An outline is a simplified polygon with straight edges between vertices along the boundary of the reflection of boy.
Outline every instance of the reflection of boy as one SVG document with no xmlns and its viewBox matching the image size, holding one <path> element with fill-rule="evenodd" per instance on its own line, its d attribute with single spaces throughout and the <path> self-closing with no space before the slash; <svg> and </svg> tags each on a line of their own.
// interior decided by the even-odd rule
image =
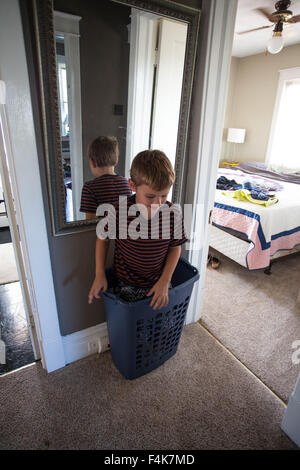
<svg viewBox="0 0 300 470">
<path fill-rule="evenodd" d="M 164 153 L 157 150 L 148 150 L 138 154 L 133 161 L 130 173 L 132 178 L 128 181 L 132 189 L 136 194 L 128 198 L 125 210 L 117 206 L 108 216 L 108 226 L 111 225 L 111 218 L 115 218 L 116 236 L 114 262 L 114 271 L 119 281 L 120 289 L 128 287 L 136 291 L 138 295 L 144 288 L 144 297 L 153 295 L 150 305 L 155 309 L 165 307 L 168 303 L 168 290 L 171 279 L 181 253 L 181 245 L 187 240 L 184 234 L 181 212 L 178 219 L 178 210 L 170 211 L 170 223 L 167 228 L 162 221 L 161 210 L 155 215 L 159 206 L 172 208 L 172 204 L 166 200 L 167 196 L 175 178 L 174 172 L 170 162 Z M 98 236 L 96 246 L 96 274 L 94 282 L 89 293 L 89 304 L 94 298 L 99 298 L 99 292 L 107 291 L 107 282 L 105 274 L 105 261 L 109 240 Z M 144 208 L 144 220 L 147 231 L 147 237 L 143 236 L 142 230 L 139 238 L 129 236 L 133 219 L 137 219 L 136 215 L 127 215 L 129 209 L 135 204 L 142 204 Z M 125 225 L 125 233 L 129 235 L 124 237 L 124 223 Z M 166 233 L 165 228 L 169 229 Z M 156 222 L 152 223 L 155 218 Z"/>
<path fill-rule="evenodd" d="M 80 211 L 86 213 L 86 219 L 96 218 L 96 209 L 100 204 L 107 203 L 113 204 L 117 203 L 120 195 L 132 195 L 127 179 L 115 173 L 115 165 L 117 165 L 119 153 L 118 148 L 118 143 L 116 138 L 112 137 L 99 136 L 91 142 L 88 148 L 88 154 L 91 171 L 96 178 L 83 184 L 81 199 Z"/>
</svg>

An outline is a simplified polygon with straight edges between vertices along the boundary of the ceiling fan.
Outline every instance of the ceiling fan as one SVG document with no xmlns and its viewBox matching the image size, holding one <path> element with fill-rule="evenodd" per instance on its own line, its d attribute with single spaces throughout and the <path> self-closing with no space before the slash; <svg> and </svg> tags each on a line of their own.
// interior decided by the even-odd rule
<svg viewBox="0 0 300 470">
<path fill-rule="evenodd" d="M 245 34 L 254 31 L 270 28 L 275 24 L 275 28 L 277 27 L 278 30 L 282 32 L 283 23 L 291 24 L 300 22 L 300 15 L 293 16 L 293 12 L 288 9 L 291 4 L 291 0 L 283 0 L 275 2 L 275 9 L 276 11 L 270 14 L 263 8 L 258 8 L 255 10 L 259 12 L 273 24 L 260 27 L 252 29 L 245 31 L 239 32 L 236 34 Z"/>
<path fill-rule="evenodd" d="M 266 55 L 268 51 L 272 54 L 276 54 L 282 50 L 284 44 L 282 36 L 283 24 L 287 25 L 300 22 L 300 15 L 293 16 L 293 12 L 288 9 L 291 4 L 291 0 L 280 0 L 275 3 L 275 12 L 269 14 L 265 9 L 261 8 L 255 10 L 259 12 L 273 24 L 264 26 L 241 32 L 236 34 L 243 34 L 255 31 L 266 29 L 272 27 L 274 24 L 273 34 L 269 41 L 268 40 Z"/>
</svg>

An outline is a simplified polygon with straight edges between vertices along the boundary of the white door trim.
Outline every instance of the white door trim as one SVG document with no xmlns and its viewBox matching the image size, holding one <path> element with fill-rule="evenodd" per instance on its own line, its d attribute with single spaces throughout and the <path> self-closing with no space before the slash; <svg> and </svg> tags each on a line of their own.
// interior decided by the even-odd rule
<svg viewBox="0 0 300 470">
<path fill-rule="evenodd" d="M 194 103 L 199 103 L 199 108 L 194 111 L 191 133 L 191 138 L 190 159 L 195 158 L 190 163 L 187 178 L 185 203 L 193 203 L 193 216 L 191 222 L 191 227 L 186 227 L 189 233 L 198 235 L 201 230 L 200 242 L 196 239 L 191 241 L 188 259 L 200 272 L 200 281 L 195 285 L 187 314 L 186 324 L 198 321 L 201 316 L 207 257 L 209 242 L 209 212 L 213 208 L 215 192 L 215 184 L 220 154 L 228 84 L 237 4 L 237 0 L 204 0 L 203 11 L 206 11 L 206 23 L 202 25 L 200 33 L 205 39 L 199 42 L 205 45 L 200 52 L 201 59 L 197 69 L 194 81 Z"/>
<path fill-rule="evenodd" d="M 45 216 L 34 126 L 29 82 L 22 25 L 18 0 L 1 0 L 0 5 L 0 77 L 6 84 L 7 93 L 6 106 L 7 119 L 11 138 L 11 153 L 8 157 L 9 172 L 14 171 L 16 188 L 12 188 L 17 198 L 16 210 L 22 241 L 28 254 L 27 279 L 31 279 L 32 296 L 34 300 L 33 312 L 43 367 L 49 372 L 64 366 L 65 360 L 61 334 L 60 333 L 50 257 L 46 221 Z"/>
</svg>

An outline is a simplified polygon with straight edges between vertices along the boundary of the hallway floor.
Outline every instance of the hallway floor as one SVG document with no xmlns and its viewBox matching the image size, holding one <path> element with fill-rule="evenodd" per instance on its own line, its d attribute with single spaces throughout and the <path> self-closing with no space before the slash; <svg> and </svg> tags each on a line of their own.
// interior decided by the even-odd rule
<svg viewBox="0 0 300 470">
<path fill-rule="evenodd" d="M 6 349 L 6 364 L 0 364 L 0 375 L 32 363 L 35 361 L 26 319 L 21 291 L 20 282 L 15 282 L 8 284 L 0 285 L 0 319 L 1 339 L 4 341 Z"/>
</svg>

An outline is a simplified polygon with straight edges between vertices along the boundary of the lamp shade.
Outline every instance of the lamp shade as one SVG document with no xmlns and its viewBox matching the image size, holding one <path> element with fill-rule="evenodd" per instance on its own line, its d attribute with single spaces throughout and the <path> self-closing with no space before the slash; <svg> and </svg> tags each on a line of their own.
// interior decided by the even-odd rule
<svg viewBox="0 0 300 470">
<path fill-rule="evenodd" d="M 245 129 L 235 128 L 228 128 L 227 140 L 228 142 L 237 143 L 244 143 L 245 138 L 245 134 L 246 130 Z"/>
<path fill-rule="evenodd" d="M 267 48 L 270 53 L 273 54 L 279 53 L 282 50 L 284 43 L 282 36 L 274 36 L 274 34 L 268 42 L 267 47 Z"/>
</svg>

